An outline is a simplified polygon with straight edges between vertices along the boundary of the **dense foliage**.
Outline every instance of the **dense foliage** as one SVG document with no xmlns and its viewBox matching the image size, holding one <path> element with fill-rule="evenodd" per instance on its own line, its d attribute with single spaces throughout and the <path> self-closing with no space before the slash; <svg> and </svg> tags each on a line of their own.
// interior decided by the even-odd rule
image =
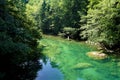
<svg viewBox="0 0 120 80">
<path fill-rule="evenodd" d="M 62 33 L 62 32 L 65 26 L 67 29 L 67 27 L 73 29 L 71 28 L 75 28 L 79 30 L 81 16 L 86 14 L 86 12 L 87 0 L 70 0 L 72 1 L 66 0 L 43 0 L 41 7 L 40 14 L 40 19 L 41 23 L 40 26 L 43 32 L 43 33 L 57 35 L 57 34 Z M 80 36 L 78 35 L 77 35 L 78 37 Z M 76 32 L 78 32 L 77 30 Z"/>
<path fill-rule="evenodd" d="M 19 74 L 21 70 L 21 74 L 25 71 L 20 69 L 25 69 L 29 67 L 29 70 L 26 71 L 26 73 L 33 73 L 32 76 L 34 75 L 35 77 L 36 73 L 34 72 L 29 72 L 34 68 L 35 70 L 35 66 L 34 61 L 36 61 L 40 56 L 40 52 L 38 48 L 37 47 L 38 43 L 37 40 L 41 38 L 40 33 L 36 26 L 35 21 L 35 20 L 27 16 L 29 14 L 26 14 L 26 2 L 22 0 L 0 0 L 0 80 L 6 80 L 10 79 L 15 80 L 24 80 L 26 79 L 21 79 L 24 77 Z M 32 79 L 30 79 L 30 75 L 28 79 L 30 80 L 34 80 Z M 24 76 L 25 77 L 27 77 L 25 73 Z M 13 75 L 17 74 L 16 75 L 16 76 Z M 36 69 L 38 69 L 37 67 Z M 30 66 L 31 65 L 33 66 Z"/>
<path fill-rule="evenodd" d="M 66 0 L 42 0 L 41 8 L 40 13 L 40 27 L 43 33 L 48 34 L 60 35 L 64 37 L 69 37 L 73 39 L 80 40 L 89 40 L 93 42 L 98 42 L 103 45 L 106 50 L 109 49 L 114 50 L 118 52 L 120 49 L 120 10 L 120 1 L 118 0 L 79 0 L 70 0 L 72 1 Z"/>
<path fill-rule="evenodd" d="M 19 76 L 16 76 L 12 77 L 14 73 L 17 73 L 19 69 L 27 68 L 29 66 L 30 68 L 26 72 L 33 69 L 35 67 L 30 67 L 31 64 L 33 66 L 35 62 L 40 56 L 40 49 L 38 49 L 38 42 L 37 42 L 41 37 L 40 31 L 41 32 L 45 34 L 59 35 L 63 37 L 78 40 L 89 40 L 93 42 L 99 43 L 103 45 L 104 49 L 109 51 L 111 50 L 120 53 L 120 0 L 0 0 L 0 65 L 1 63 L 0 70 L 0 80 L 7 80 L 11 77 L 12 80 L 18 80 L 22 78 L 18 73 Z M 33 80 L 33 78 L 28 78 L 29 80 Z M 22 69 L 21 73 L 25 72 Z M 29 73 L 34 73 L 35 75 L 35 72 L 31 72 Z M 6 66 L 10 66 L 8 67 L 6 69 Z M 11 70 L 15 69 L 15 71 Z"/>
<path fill-rule="evenodd" d="M 89 0 L 90 3 L 89 3 L 88 7 L 87 16 L 83 17 L 82 21 L 86 21 L 86 24 L 83 24 L 82 28 L 80 29 L 83 29 L 83 33 L 81 35 L 84 37 L 82 38 L 87 38 L 92 41 L 96 42 L 96 41 L 104 44 L 106 48 L 110 49 L 114 49 L 118 51 L 120 48 L 120 1 L 118 0 L 103 0 L 97 1 L 93 0 Z"/>
</svg>

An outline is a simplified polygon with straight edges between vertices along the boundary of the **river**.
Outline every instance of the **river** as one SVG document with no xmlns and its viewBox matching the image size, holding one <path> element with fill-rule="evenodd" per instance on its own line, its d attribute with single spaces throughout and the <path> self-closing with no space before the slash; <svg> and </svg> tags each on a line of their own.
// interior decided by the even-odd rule
<svg viewBox="0 0 120 80">
<path fill-rule="evenodd" d="M 81 42 L 69 41 L 59 38 L 49 37 L 47 38 L 43 38 L 39 43 L 44 45 L 44 48 L 42 52 L 46 57 L 45 60 L 40 59 L 40 61 L 43 65 L 43 68 L 37 72 L 37 76 L 35 80 L 120 80 L 120 59 L 118 58 L 114 58 L 110 57 L 106 59 L 102 60 L 95 60 L 91 58 L 89 58 L 86 54 L 87 52 L 94 51 L 96 50 L 93 45 L 91 48 L 91 46 Z"/>
</svg>

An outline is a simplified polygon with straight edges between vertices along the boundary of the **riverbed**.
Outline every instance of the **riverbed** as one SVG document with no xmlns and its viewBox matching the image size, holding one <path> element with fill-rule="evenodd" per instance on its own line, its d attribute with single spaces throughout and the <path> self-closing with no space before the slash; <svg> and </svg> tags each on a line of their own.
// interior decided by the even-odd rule
<svg viewBox="0 0 120 80">
<path fill-rule="evenodd" d="M 101 60 L 97 60 L 90 58 L 86 55 L 86 53 L 92 51 L 96 51 L 97 49 L 93 46 L 87 44 L 83 42 L 69 41 L 64 39 L 51 37 L 45 37 L 40 41 L 40 45 L 43 45 L 44 48 L 42 52 L 45 56 L 44 60 L 42 59 L 38 60 L 40 61 L 41 64 L 42 62 L 43 67 L 42 69 L 38 71 L 37 76 L 35 80 L 120 80 L 120 60 L 119 58 L 115 58 L 109 57 L 105 59 Z"/>
</svg>

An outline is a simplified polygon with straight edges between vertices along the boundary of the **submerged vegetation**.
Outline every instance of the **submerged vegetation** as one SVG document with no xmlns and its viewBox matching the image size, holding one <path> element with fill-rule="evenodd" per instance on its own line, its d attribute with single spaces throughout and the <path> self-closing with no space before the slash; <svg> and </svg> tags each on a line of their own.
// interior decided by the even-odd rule
<svg viewBox="0 0 120 80">
<path fill-rule="evenodd" d="M 47 56 L 47 60 L 45 64 L 47 65 L 44 65 L 48 68 L 48 72 L 46 71 L 47 72 L 43 72 L 40 70 L 42 72 L 39 72 L 39 76 L 41 76 L 42 77 L 36 80 L 41 80 L 39 79 L 48 80 L 50 79 L 53 80 L 55 79 L 58 80 L 116 80 L 114 79 L 119 80 L 120 78 L 120 74 L 119 76 L 120 70 L 119 66 L 120 60 L 119 58 L 111 58 L 111 56 L 108 57 L 103 59 L 95 59 L 88 56 L 87 55 L 88 52 L 95 51 L 96 49 L 91 47 L 91 46 L 86 44 L 86 43 L 77 42 L 73 41 L 70 41 L 54 37 L 50 36 L 42 39 L 40 41 L 41 44 L 44 44 L 44 51 L 43 49 L 42 53 Z M 63 76 L 60 76 L 59 77 L 53 72 L 52 71 L 54 69 L 56 69 L 56 68 L 60 70 L 61 73 L 62 71 Z M 53 68 L 52 70 L 50 69 L 49 65 L 46 64 L 49 63 L 53 66 Z M 47 78 L 44 76 L 44 78 L 40 75 L 46 75 L 48 78 Z M 51 77 L 47 75 L 55 76 L 50 78 L 49 77 Z M 44 71 L 44 67 L 43 70 Z M 60 73 L 58 74 L 60 75 Z"/>
<path fill-rule="evenodd" d="M 95 46 L 96 45 L 102 47 L 99 49 L 103 52 L 111 54 L 115 54 L 119 55 L 120 53 L 120 0 L 66 0 L 0 0 L 0 65 L 1 63 L 0 70 L 0 80 L 6 80 L 10 79 L 15 80 L 33 80 L 36 75 L 36 71 L 41 67 L 37 67 L 42 65 L 38 63 L 38 59 L 42 56 L 41 52 L 47 54 L 51 59 L 52 60 L 56 59 L 57 63 L 61 63 L 59 57 L 56 55 L 60 55 L 61 51 L 62 48 L 64 52 L 64 55 L 60 56 L 66 58 L 68 53 L 68 52 L 71 53 L 71 51 L 66 51 L 66 47 L 62 47 L 60 48 L 58 47 L 62 45 L 54 38 L 50 42 L 43 38 L 43 43 L 41 42 L 42 34 L 52 35 L 56 36 L 60 36 L 68 39 L 70 43 L 72 43 L 71 39 L 79 41 L 86 41 L 91 44 Z M 76 49 L 78 45 L 74 45 L 66 44 L 67 45 L 73 46 L 71 50 L 76 50 Z M 70 56 L 78 55 L 79 53 L 73 52 L 76 54 L 71 54 Z M 88 66 L 90 65 L 86 63 L 80 63 L 80 64 Z M 86 50 L 84 53 L 89 50 L 80 43 Z M 24 73 L 22 72 L 26 72 L 26 75 L 20 75 Z M 75 66 L 79 68 L 79 63 Z M 59 38 L 60 42 L 62 42 L 61 38 Z M 84 58 L 82 62 L 84 62 L 85 56 Z M 67 73 L 65 72 L 63 71 L 63 73 Z M 79 43 L 74 43 L 77 44 Z M 82 50 L 84 49 L 79 49 Z M 5 67 L 8 66 L 10 67 Z M 15 76 L 13 75 L 16 74 Z"/>
</svg>

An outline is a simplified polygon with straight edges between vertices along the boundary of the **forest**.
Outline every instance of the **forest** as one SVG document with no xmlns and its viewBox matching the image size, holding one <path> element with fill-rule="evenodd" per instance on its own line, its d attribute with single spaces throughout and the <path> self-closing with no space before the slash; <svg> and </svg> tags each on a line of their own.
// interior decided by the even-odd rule
<svg viewBox="0 0 120 80">
<path fill-rule="evenodd" d="M 91 44 L 99 44 L 101 47 L 100 51 L 101 50 L 109 54 L 114 54 L 118 56 L 120 55 L 120 0 L 0 0 L 0 80 L 34 80 L 36 73 L 38 69 L 42 68 L 42 64 L 38 63 L 38 59 L 43 58 L 42 55 L 42 45 L 39 45 L 39 40 L 41 40 L 42 39 L 44 35 L 51 35 L 64 38 L 65 39 L 69 38 L 69 39 L 77 41 L 82 41 L 87 42 Z M 25 75 L 20 75 L 23 74 Z"/>
</svg>

